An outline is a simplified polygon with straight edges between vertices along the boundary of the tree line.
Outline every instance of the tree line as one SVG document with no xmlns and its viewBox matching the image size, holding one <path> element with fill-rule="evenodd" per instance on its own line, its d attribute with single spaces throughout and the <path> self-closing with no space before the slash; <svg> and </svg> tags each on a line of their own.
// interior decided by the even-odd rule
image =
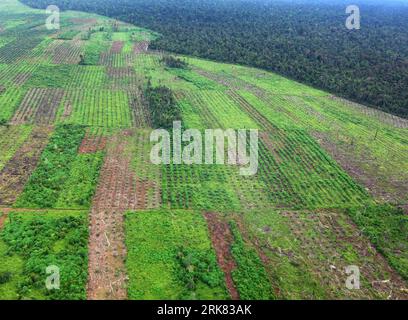
<svg viewBox="0 0 408 320">
<path fill-rule="evenodd" d="M 360 5 L 362 18 L 360 30 L 348 30 L 345 26 L 347 16 L 345 1 L 296 1 L 292 2 L 259 0 L 88 0 L 54 0 L 61 9 L 72 9 L 98 13 L 129 22 L 159 32 L 162 36 L 151 44 L 151 48 L 226 62 L 252 66 L 272 71 L 354 101 L 368 105 L 403 117 L 408 118 L 408 7 L 401 4 L 368 4 L 363 1 Z M 47 7 L 48 0 L 22 0 L 33 7 Z"/>
</svg>

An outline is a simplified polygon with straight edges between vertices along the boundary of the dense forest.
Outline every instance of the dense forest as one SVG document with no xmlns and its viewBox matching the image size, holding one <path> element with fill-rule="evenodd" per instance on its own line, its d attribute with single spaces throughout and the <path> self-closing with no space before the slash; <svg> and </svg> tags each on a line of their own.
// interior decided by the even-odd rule
<svg viewBox="0 0 408 320">
<path fill-rule="evenodd" d="M 59 6 L 62 10 L 71 9 L 98 13 L 146 27 L 158 32 L 163 35 L 150 46 L 157 49 L 222 61 L 253 66 L 273 71 L 355 101 L 407 118 L 408 113 L 408 6 L 388 1 L 384 5 L 377 1 L 353 1 L 359 3 L 362 17 L 360 30 L 349 30 L 344 26 L 347 18 L 345 1 L 322 1 L 222 0 L 54 0 L 53 3 Z M 49 0 L 22 0 L 29 5 L 42 8 L 49 4 Z"/>
</svg>

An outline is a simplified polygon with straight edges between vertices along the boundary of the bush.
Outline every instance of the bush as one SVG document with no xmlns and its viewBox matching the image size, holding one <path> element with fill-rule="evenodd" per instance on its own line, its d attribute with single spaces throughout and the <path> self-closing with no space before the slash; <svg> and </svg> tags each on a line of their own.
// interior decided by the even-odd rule
<svg viewBox="0 0 408 320">
<path fill-rule="evenodd" d="M 4 273 L 0 273 L 0 285 L 3 284 L 4 284 L 10 281 L 12 277 L 12 273 L 10 272 L 2 272 Z"/>
<path fill-rule="evenodd" d="M 185 289 L 182 294 L 183 298 L 188 299 L 194 298 L 196 290 L 200 282 L 205 284 L 211 288 L 224 287 L 224 273 L 219 269 L 214 252 L 212 250 L 200 251 L 189 248 L 180 248 L 177 257 L 179 263 L 178 278 L 185 285 Z"/>
<path fill-rule="evenodd" d="M 171 68 L 179 68 L 183 69 L 187 67 L 187 63 L 184 61 L 178 58 L 176 58 L 172 56 L 167 55 L 163 57 L 161 61 L 168 67 Z"/>
</svg>

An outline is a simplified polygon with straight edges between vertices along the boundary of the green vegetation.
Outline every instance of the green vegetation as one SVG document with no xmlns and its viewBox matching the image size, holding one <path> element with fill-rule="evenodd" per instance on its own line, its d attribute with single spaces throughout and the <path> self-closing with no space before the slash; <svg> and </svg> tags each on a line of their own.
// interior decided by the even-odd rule
<svg viewBox="0 0 408 320">
<path fill-rule="evenodd" d="M 302 243 L 291 230 L 291 223 L 285 216 L 274 210 L 265 210 L 259 211 L 255 211 L 247 212 L 243 217 L 244 223 L 247 227 L 249 233 L 259 241 L 259 246 L 263 248 L 269 248 L 262 250 L 269 260 L 269 262 L 266 268 L 270 276 L 276 297 L 280 299 L 322 299 L 328 296 L 326 289 L 311 269 L 316 268 L 316 272 L 320 272 L 318 263 L 306 257 L 309 253 L 302 248 Z M 316 242 L 311 243 L 315 246 L 311 249 L 317 251 Z M 306 217 L 311 216 L 307 212 Z"/>
<path fill-rule="evenodd" d="M 33 213 L 28 212 L 20 213 L 11 213 L 4 227 L 0 232 L 0 258 L 2 262 L 0 266 L 0 296 L 4 299 L 51 299 L 55 300 L 80 299 L 86 299 L 87 262 L 88 264 L 87 243 L 88 231 L 86 214 L 78 212 L 51 212 Z M 46 268 L 50 266 L 58 266 L 60 273 L 60 290 L 46 290 L 45 281 L 50 275 L 46 273 Z"/>
<path fill-rule="evenodd" d="M 58 36 L 58 39 L 67 40 L 71 40 L 77 35 L 81 32 L 77 30 L 70 30 L 68 31 L 67 31 L 63 33 Z"/>
<path fill-rule="evenodd" d="M 215 289 L 219 289 L 218 295 L 217 299 L 226 297 L 222 289 L 224 286 L 224 276 L 217 263 L 214 252 L 210 250 L 203 252 L 188 248 L 181 248 L 177 256 L 179 264 L 178 273 L 178 278 L 180 282 L 184 284 L 184 290 L 181 294 L 180 299 L 199 299 L 201 294 L 201 289 L 204 293 L 207 289 L 204 287 L 207 286 L 213 290 L 216 295 Z"/>
<path fill-rule="evenodd" d="M 162 210 L 134 213 L 130 212 L 126 216 L 126 244 L 128 252 L 128 257 L 126 263 L 129 277 L 128 292 L 130 299 L 227 299 L 227 295 L 223 279 L 223 275 L 216 263 L 215 255 L 211 247 L 211 243 L 208 237 L 206 224 L 200 213 L 191 211 L 175 211 Z"/>
<path fill-rule="evenodd" d="M 69 103 L 72 109 L 72 110 L 69 116 L 64 116 L 63 111 L 60 112 L 60 121 L 63 123 L 78 125 L 102 127 L 125 127 L 123 128 L 131 127 L 132 117 L 130 109 L 128 96 L 126 92 L 117 90 L 72 90 L 66 97 L 64 103 Z"/>
<path fill-rule="evenodd" d="M 65 208 L 86 209 L 90 207 L 91 201 L 94 194 L 103 160 L 104 154 L 100 152 L 99 153 L 83 154 L 79 154 L 71 165 L 70 173 L 62 188 L 65 192 L 61 192 L 58 200 L 55 206 L 58 208 Z"/>
<path fill-rule="evenodd" d="M 100 54 L 105 51 L 108 50 L 109 46 L 104 37 L 104 33 L 100 32 L 102 33 L 95 33 L 91 35 L 90 40 L 85 47 L 84 60 L 83 64 L 86 65 L 97 65 L 99 64 Z"/>
<path fill-rule="evenodd" d="M 237 264 L 237 268 L 232 273 L 233 278 L 239 293 L 242 300 L 268 300 L 274 298 L 268 276 L 256 251 L 247 244 L 245 243 L 235 222 L 231 222 L 230 226 L 234 237 L 234 241 L 231 250 L 233 256 Z"/>
<path fill-rule="evenodd" d="M 8 122 L 12 117 L 22 99 L 24 95 L 25 91 L 17 88 L 9 87 L 11 88 L 5 89 L 2 93 L 0 89 L 0 121 L 4 122 Z"/>
<path fill-rule="evenodd" d="M 408 13 L 408 7 L 400 2 L 371 4 L 369 0 L 359 3 L 360 10 L 366 13 L 365 27 L 358 30 L 347 30 L 344 25 L 347 16 L 342 0 L 335 3 L 318 1 L 311 3 L 304 1 L 289 2 L 237 1 L 151 0 L 152 1 L 107 0 L 84 3 L 79 0 L 56 0 L 56 4 L 64 9 L 73 9 L 109 15 L 151 29 L 163 35 L 151 44 L 151 48 L 226 62 L 253 66 L 266 69 L 343 96 L 407 118 L 408 112 L 407 106 L 408 97 L 403 89 L 408 86 L 408 65 L 404 62 L 408 56 L 408 52 L 401 46 L 400 39 L 406 39 L 408 27 L 405 23 Z M 49 4 L 46 0 L 24 0 L 23 2 L 33 6 L 44 8 Z M 386 43 L 382 39 L 389 39 Z"/>
<path fill-rule="evenodd" d="M 179 108 L 174 99 L 172 91 L 168 88 L 164 86 L 158 87 L 152 87 L 149 83 L 145 91 L 145 95 L 147 100 L 153 123 L 156 128 L 168 129 L 173 127 L 173 121 L 177 120 L 181 120 L 181 116 Z"/>
<path fill-rule="evenodd" d="M 408 216 L 401 210 L 388 205 L 376 206 L 373 205 L 361 208 L 353 208 L 347 209 L 347 213 L 351 216 L 353 220 L 357 225 L 376 247 L 387 259 L 392 266 L 408 281 L 408 246 L 407 242 L 408 226 Z"/>
<path fill-rule="evenodd" d="M 82 179 L 88 177 L 92 182 L 95 178 L 95 174 L 90 174 L 83 177 L 70 177 L 72 168 L 76 157 L 78 147 L 84 137 L 85 131 L 84 127 L 79 126 L 61 125 L 56 128 L 45 150 L 43 151 L 39 165 L 30 178 L 23 192 L 16 202 L 16 207 L 31 208 L 54 208 L 57 202 L 62 193 L 67 191 L 65 182 L 78 183 L 79 178 Z M 68 187 L 75 188 L 76 184 Z M 88 168 L 79 168 L 83 170 L 88 170 Z M 75 199 L 81 202 L 85 200 L 83 200 Z"/>
<path fill-rule="evenodd" d="M 40 65 L 37 69 L 30 80 L 28 81 L 27 85 L 31 87 L 46 87 L 61 88 L 69 86 L 71 79 L 74 75 L 75 70 L 72 66 L 68 65 L 60 65 L 56 66 L 46 65 Z"/>
<path fill-rule="evenodd" d="M 237 174 L 236 172 L 227 168 L 223 165 L 180 165 L 170 164 L 163 166 L 162 179 L 162 199 L 163 205 L 176 209 L 196 209 L 226 211 L 240 210 L 240 203 L 236 191 L 229 178 Z"/>
<path fill-rule="evenodd" d="M 165 55 L 162 59 L 162 61 L 167 67 L 172 68 L 179 68 L 183 69 L 187 67 L 187 63 L 183 60 L 174 57 L 169 55 Z"/>
<path fill-rule="evenodd" d="M 65 11 L 61 19 L 61 30 L 46 30 L 44 12 L 27 8 L 15 0 L 1 0 L 0 9 L 0 209 L 0 252 L 0 299 L 83 299 L 89 297 L 144 299 L 229 299 L 237 294 L 244 299 L 407 299 L 407 215 L 396 207 L 406 208 L 408 197 L 408 121 L 337 97 L 264 70 L 151 50 L 160 46 L 174 51 L 247 64 L 277 68 L 288 53 L 292 57 L 284 64 L 290 74 L 306 74 L 307 82 L 322 81 L 335 92 L 341 78 L 329 74 L 324 56 L 332 56 L 334 65 L 341 62 L 322 47 L 306 54 L 300 66 L 294 50 L 309 35 L 303 34 L 286 49 L 287 39 L 270 39 L 264 35 L 265 43 L 256 53 L 247 55 L 259 40 L 247 37 L 228 50 L 232 40 L 253 31 L 259 20 L 231 37 L 231 26 L 216 29 L 223 35 L 216 34 L 191 41 L 195 34 L 212 30 L 213 17 L 185 36 L 185 49 L 167 39 L 168 29 L 161 35 L 120 21 L 87 13 Z M 183 129 L 199 129 L 203 136 L 205 129 L 259 129 L 258 172 L 249 177 L 239 175 L 241 165 L 152 164 L 150 135 L 154 128 L 171 129 L 174 120 L 181 120 Z M 364 81 L 353 78 L 346 92 L 366 94 L 363 100 L 370 100 L 385 86 L 380 81 L 374 89 L 370 82 L 379 76 L 364 74 Z M 53 264 L 61 268 L 64 288 L 57 292 L 44 289 L 45 267 Z M 345 268 L 351 265 L 361 266 L 361 290 L 347 290 Z M 395 98 L 385 89 L 379 104 L 386 109 Z M 308 60 L 317 53 L 321 57 L 318 67 L 311 72 Z M 241 9 L 237 1 L 229 21 L 233 24 Z M 191 4 L 172 19 L 178 22 Z M 99 253 L 105 258 L 102 266 L 95 257 Z M 280 41 L 271 54 L 271 41 Z M 91 258 L 88 271 L 88 235 Z M 97 3 L 109 6 L 112 0 L 104 0 Z M 291 34 L 296 28 L 289 25 L 287 33 Z M 252 4 L 248 4 L 248 16 L 252 14 Z M 271 62 L 268 55 L 280 57 Z M 140 2 L 132 0 L 129 8 Z M 91 289 L 85 291 L 87 279 Z"/>
<path fill-rule="evenodd" d="M 3 168 L 21 146 L 28 137 L 32 130 L 32 126 L 0 126 L 0 148 L 2 151 L 0 154 L 0 172 Z"/>
</svg>

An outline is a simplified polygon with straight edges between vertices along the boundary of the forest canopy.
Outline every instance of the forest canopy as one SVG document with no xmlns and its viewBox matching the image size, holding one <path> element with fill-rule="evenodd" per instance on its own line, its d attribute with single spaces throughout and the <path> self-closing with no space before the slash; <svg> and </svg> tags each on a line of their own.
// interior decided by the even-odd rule
<svg viewBox="0 0 408 320">
<path fill-rule="evenodd" d="M 63 9 L 72 9 L 102 14 L 157 31 L 163 36 L 151 43 L 152 48 L 226 62 L 248 65 L 272 71 L 343 97 L 407 118 L 408 112 L 408 6 L 391 2 L 383 5 L 378 1 L 369 2 L 361 1 L 360 7 L 362 20 L 360 30 L 349 30 L 344 26 L 347 18 L 345 1 L 304 1 L 216 0 L 55 0 L 52 2 Z M 49 5 L 49 0 L 21 0 L 27 5 L 43 8 Z"/>
</svg>

